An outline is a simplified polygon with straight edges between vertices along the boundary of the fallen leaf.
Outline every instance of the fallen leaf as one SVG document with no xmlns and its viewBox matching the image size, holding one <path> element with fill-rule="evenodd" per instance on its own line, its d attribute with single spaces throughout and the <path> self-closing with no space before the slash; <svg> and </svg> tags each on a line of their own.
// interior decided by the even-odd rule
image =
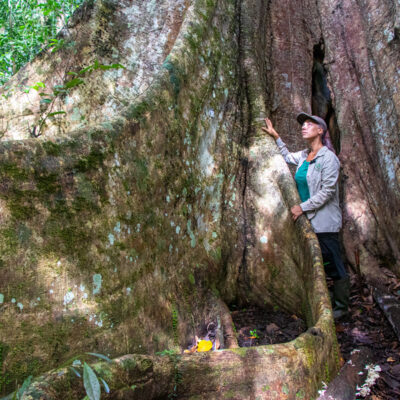
<svg viewBox="0 0 400 400">
<path fill-rule="evenodd" d="M 192 354 L 192 353 L 196 352 L 197 348 L 197 345 L 193 345 L 195 346 L 191 346 L 189 349 L 185 350 L 184 349 L 184 353 L 188 354 Z"/>
<path fill-rule="evenodd" d="M 388 357 L 386 361 L 389 362 L 395 362 L 396 360 L 392 357 Z"/>
<path fill-rule="evenodd" d="M 213 345 L 211 341 L 205 340 L 200 340 L 197 346 L 197 351 L 200 352 L 206 352 L 211 350 Z"/>
</svg>

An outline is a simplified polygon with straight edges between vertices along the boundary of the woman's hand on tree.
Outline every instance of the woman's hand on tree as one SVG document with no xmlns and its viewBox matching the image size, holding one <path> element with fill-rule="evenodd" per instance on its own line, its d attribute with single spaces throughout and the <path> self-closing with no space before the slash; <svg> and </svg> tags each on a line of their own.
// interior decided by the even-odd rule
<svg viewBox="0 0 400 400">
<path fill-rule="evenodd" d="M 266 125 L 266 127 L 262 127 L 262 130 L 271 136 L 276 140 L 279 138 L 279 135 L 273 127 L 271 120 L 269 118 L 265 118 L 264 120 Z"/>
<path fill-rule="evenodd" d="M 292 207 L 291 210 L 293 220 L 296 221 L 299 216 L 303 214 L 303 210 L 301 209 L 300 205 L 296 205 Z"/>
</svg>

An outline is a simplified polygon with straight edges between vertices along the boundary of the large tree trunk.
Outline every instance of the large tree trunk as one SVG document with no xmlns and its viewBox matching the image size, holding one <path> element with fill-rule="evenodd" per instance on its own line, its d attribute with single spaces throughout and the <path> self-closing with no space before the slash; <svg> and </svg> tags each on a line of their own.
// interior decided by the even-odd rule
<svg viewBox="0 0 400 400">
<path fill-rule="evenodd" d="M 344 146 L 351 137 L 367 138 L 359 148 L 360 160 L 374 173 L 360 177 L 384 184 L 393 208 L 398 204 L 398 179 L 380 168 L 398 153 L 379 148 L 380 165 L 371 164 L 367 155 L 381 139 L 372 140 L 372 123 L 355 125 L 350 121 L 361 119 L 358 106 L 370 92 L 354 91 L 348 97 L 344 91 L 349 89 L 340 79 L 352 81 L 352 70 L 332 61 L 350 55 L 334 44 L 347 42 L 346 35 L 337 38 L 332 2 L 291 1 L 165 0 L 156 2 L 104 0 L 86 3 L 76 14 L 68 32 L 64 32 L 65 46 L 55 52 L 45 52 L 27 66 L 3 88 L 2 113 L 3 141 L 0 147 L 1 266 L 0 299 L 1 305 L 2 392 L 6 391 L 29 374 L 39 374 L 86 350 L 115 355 L 145 352 L 156 366 L 165 362 L 149 355 L 169 347 L 180 351 L 209 321 L 222 321 L 222 329 L 229 334 L 232 330 L 226 303 L 275 305 L 306 318 L 308 331 L 290 343 L 264 347 L 246 352 L 226 350 L 205 356 L 184 356 L 178 369 L 184 373 L 178 391 L 180 397 L 219 398 L 225 395 L 234 398 L 313 398 L 321 382 L 336 374 L 339 356 L 317 240 L 304 216 L 294 224 L 288 209 L 299 201 L 291 175 L 272 139 L 261 135 L 260 118 L 269 114 L 285 141 L 294 148 L 300 146 L 295 119 L 296 112 L 318 108 L 330 115 L 333 141 L 341 144 L 345 172 L 349 178 L 344 183 L 346 213 L 345 238 L 353 231 L 352 241 L 344 243 L 350 255 L 355 245 L 359 220 L 348 194 L 373 206 L 361 238 L 367 256 L 376 261 L 393 259 L 398 245 L 398 223 L 383 224 L 391 210 L 384 207 L 378 183 L 366 190 L 351 163 L 356 155 Z M 77 76 L 84 82 L 55 97 L 49 105 L 33 88 L 26 94 L 20 89 L 44 81 L 47 93 L 56 85 L 63 85 Z M 171 393 L 169 383 L 176 368 L 161 373 L 163 385 L 146 398 L 160 398 Z M 381 105 L 395 117 L 395 94 Z M 325 39 L 325 59 L 313 56 L 314 45 L 321 49 Z M 145 373 L 124 382 L 130 386 L 147 380 Z M 388 128 L 385 132 L 398 149 L 396 131 Z M 398 53 L 388 49 L 381 57 L 386 63 Z M 376 244 L 381 252 L 365 245 L 364 237 Z M 396 29 L 392 41 L 382 47 L 398 46 Z M 374 20 L 370 19 L 366 35 L 374 33 Z M 115 384 L 114 395 L 120 398 L 123 387 Z M 328 100 L 326 81 L 330 85 L 334 102 Z M 59 393 L 71 386 L 55 385 Z M 346 6 L 344 1 L 335 3 L 339 10 Z M 125 69 L 104 67 L 119 63 Z M 92 71 L 78 72 L 92 64 Z M 383 237 L 387 247 L 378 246 Z M 48 398 L 55 394 L 50 385 Z M 66 114 L 47 115 L 60 110 Z"/>
</svg>

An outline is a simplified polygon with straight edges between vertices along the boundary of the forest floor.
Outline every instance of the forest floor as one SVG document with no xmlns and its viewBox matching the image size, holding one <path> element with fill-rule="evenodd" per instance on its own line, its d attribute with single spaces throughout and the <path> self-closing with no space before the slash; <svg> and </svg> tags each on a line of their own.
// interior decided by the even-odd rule
<svg viewBox="0 0 400 400">
<path fill-rule="evenodd" d="M 350 314 L 336 321 L 336 331 L 344 363 L 349 360 L 351 352 L 355 349 L 361 349 L 364 345 L 372 351 L 372 363 L 379 366 L 381 370 L 379 377 L 368 396 L 362 398 L 368 400 L 400 400 L 400 344 L 391 326 L 376 303 L 368 286 L 354 274 L 351 274 Z M 268 310 L 253 307 L 246 309 L 232 309 L 232 316 L 238 335 L 238 342 L 241 347 L 280 343 L 292 340 L 306 330 L 306 323 L 299 317 L 282 312 L 277 308 Z M 399 297 L 400 303 L 400 283 L 392 276 L 392 286 L 388 289 Z"/>
<path fill-rule="evenodd" d="M 381 368 L 380 376 L 375 385 L 371 389 L 371 394 L 364 398 L 368 400 L 400 400 L 400 344 L 396 335 L 392 327 L 375 301 L 369 288 L 363 281 L 358 279 L 356 275 L 351 275 L 351 280 L 350 315 L 336 322 L 336 328 L 338 340 L 344 360 L 347 361 L 353 349 L 365 346 L 372 350 L 373 356 L 373 363 Z M 399 291 L 400 283 L 393 275 L 390 278 L 392 283 L 386 290 L 400 299 L 400 295 Z M 390 276 L 392 274 L 388 271 L 382 271 Z"/>
</svg>

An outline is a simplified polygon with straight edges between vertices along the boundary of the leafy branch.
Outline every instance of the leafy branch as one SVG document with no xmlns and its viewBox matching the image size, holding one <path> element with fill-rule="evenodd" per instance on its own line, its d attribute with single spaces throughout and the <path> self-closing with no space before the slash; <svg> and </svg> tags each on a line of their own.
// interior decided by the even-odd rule
<svg viewBox="0 0 400 400">
<path fill-rule="evenodd" d="M 94 63 L 82 69 L 78 72 L 71 71 L 66 74 L 73 77 L 62 85 L 54 85 L 52 89 L 48 92 L 46 92 L 46 85 L 42 82 L 37 82 L 26 89 L 24 93 L 29 93 L 31 89 L 36 90 L 41 98 L 40 103 L 40 107 L 41 113 L 37 125 L 36 125 L 29 129 L 30 136 L 36 138 L 42 135 L 43 129 L 48 118 L 54 117 L 60 115 L 66 114 L 66 111 L 53 111 L 56 100 L 70 93 L 71 90 L 85 83 L 85 79 L 84 75 L 89 74 L 97 70 L 101 70 L 103 71 L 115 69 L 125 68 L 124 66 L 118 63 L 107 65 L 102 64 L 96 59 Z"/>
</svg>

